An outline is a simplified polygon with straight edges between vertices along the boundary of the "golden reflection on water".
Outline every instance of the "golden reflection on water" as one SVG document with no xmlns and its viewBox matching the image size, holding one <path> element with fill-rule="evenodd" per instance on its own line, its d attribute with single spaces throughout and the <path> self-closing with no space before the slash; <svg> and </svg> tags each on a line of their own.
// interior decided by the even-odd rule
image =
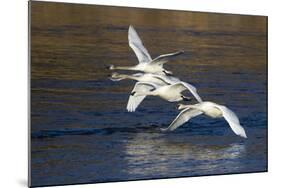
<svg viewBox="0 0 281 188">
<path fill-rule="evenodd" d="M 187 65 L 189 66 L 208 65 L 219 66 L 223 65 L 225 69 L 231 69 L 235 66 L 241 69 L 247 69 L 260 70 L 266 68 L 267 26 L 267 18 L 259 16 L 251 16 L 202 13 L 198 12 L 157 10 L 147 9 L 135 9 L 123 7 L 96 6 L 72 4 L 32 2 L 31 11 L 31 54 L 32 58 L 31 75 L 32 79 L 49 78 L 56 79 L 69 80 L 102 79 L 107 77 L 110 71 L 99 71 L 109 64 L 128 65 L 136 64 L 137 60 L 133 52 L 128 45 L 127 30 L 129 25 L 134 25 L 146 47 L 153 57 L 166 53 L 181 49 L 186 50 L 186 56 L 193 55 L 190 58 L 178 59 L 176 63 L 181 66 Z M 194 69 L 188 71 L 200 71 L 198 67 Z M 172 71 L 176 72 L 176 67 L 171 66 L 173 70 Z"/>
</svg>

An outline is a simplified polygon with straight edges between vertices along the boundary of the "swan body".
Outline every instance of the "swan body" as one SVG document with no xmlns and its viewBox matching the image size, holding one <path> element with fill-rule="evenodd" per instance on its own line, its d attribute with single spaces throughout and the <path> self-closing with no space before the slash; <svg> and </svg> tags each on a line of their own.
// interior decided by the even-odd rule
<svg viewBox="0 0 281 188">
<path fill-rule="evenodd" d="M 111 70 L 127 70 L 140 71 L 148 73 L 155 73 L 168 75 L 172 75 L 172 72 L 167 70 L 163 68 L 163 64 L 167 62 L 174 57 L 179 55 L 183 53 L 183 51 L 174 52 L 174 53 L 165 54 L 161 55 L 154 59 L 152 59 L 146 48 L 144 46 L 140 38 L 137 33 L 133 27 L 134 26 L 129 26 L 128 35 L 129 46 L 132 48 L 136 55 L 139 62 L 140 63 L 134 66 L 116 66 L 112 65 L 108 68 Z"/>
<path fill-rule="evenodd" d="M 167 128 L 161 129 L 163 131 L 172 131 L 187 122 L 192 118 L 197 116 L 203 114 L 212 118 L 218 118 L 223 117 L 228 123 L 230 127 L 235 134 L 244 138 L 248 138 L 244 129 L 240 124 L 239 120 L 236 114 L 225 106 L 217 104 L 213 102 L 200 102 L 200 103 L 193 105 L 186 105 L 180 104 L 178 110 L 182 110 L 174 120 Z"/>
<path fill-rule="evenodd" d="M 170 102 L 176 102 L 188 99 L 188 97 L 183 96 L 182 92 L 186 90 L 189 90 L 194 96 L 198 101 L 198 102 L 202 102 L 202 101 L 201 97 L 197 94 L 197 91 L 195 87 L 188 83 L 180 81 L 181 82 L 177 82 L 170 85 L 166 85 L 159 87 L 160 86 L 155 86 L 155 84 L 148 82 L 147 85 L 150 85 L 155 88 L 152 90 L 143 92 L 143 91 L 135 93 L 136 96 L 147 95 L 158 96 L 161 98 Z M 138 82 L 141 83 L 143 82 Z"/>
<path fill-rule="evenodd" d="M 127 110 L 130 112 L 134 112 L 139 105 L 146 96 L 157 96 L 167 101 L 172 102 L 184 101 L 188 101 L 191 99 L 190 98 L 183 95 L 182 92 L 185 90 L 189 90 L 195 97 L 198 101 L 203 101 L 197 93 L 196 88 L 190 84 L 183 82 L 178 82 L 174 84 L 168 85 L 161 85 L 149 82 L 137 82 L 134 87 L 129 98 L 127 106 Z"/>
<path fill-rule="evenodd" d="M 184 83 L 184 85 L 188 87 L 184 88 L 181 88 L 184 90 L 188 88 L 198 101 L 202 101 L 200 97 L 197 93 L 197 91 L 195 87 L 187 83 L 183 82 L 181 82 L 178 78 L 170 76 L 153 74 L 149 73 L 138 73 L 131 75 L 121 74 L 117 73 L 113 73 L 111 77 L 111 80 L 115 81 L 119 81 L 125 79 L 129 79 L 138 81 L 135 85 L 128 100 L 127 109 L 130 112 L 134 112 L 138 106 L 144 99 L 146 95 L 151 95 L 158 96 L 165 100 L 172 102 L 175 102 L 183 100 L 187 100 L 190 99 L 182 95 L 180 91 L 173 92 L 177 88 L 169 87 L 169 84 L 170 85 L 178 83 Z M 168 87 L 164 87 L 164 86 L 168 86 Z M 159 87 L 162 86 L 161 88 Z"/>
<path fill-rule="evenodd" d="M 167 85 L 155 89 L 155 90 L 144 93 L 145 95 L 158 96 L 161 98 L 170 102 L 178 102 L 186 99 L 188 97 L 184 97 L 181 93 L 182 92 L 175 89 L 170 89 L 172 88 L 171 85 Z M 137 93 L 137 95 L 143 95 L 143 93 Z"/>
</svg>

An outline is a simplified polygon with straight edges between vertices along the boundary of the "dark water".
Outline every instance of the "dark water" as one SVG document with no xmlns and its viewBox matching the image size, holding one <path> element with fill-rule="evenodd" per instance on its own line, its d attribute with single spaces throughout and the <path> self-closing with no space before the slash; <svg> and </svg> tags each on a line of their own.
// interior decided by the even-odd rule
<svg viewBox="0 0 281 188">
<path fill-rule="evenodd" d="M 31 12 L 31 179 L 32 186 L 99 182 L 218 174 L 267 171 L 267 18 L 261 17 L 169 11 L 121 8 L 33 2 Z M 152 57 L 184 48 L 186 53 L 175 61 L 165 64 L 166 68 L 172 71 L 181 79 L 195 85 L 203 99 L 213 101 L 227 106 L 236 112 L 248 135 L 248 139 L 243 139 L 235 135 L 223 119 L 212 119 L 202 116 L 193 119 L 187 124 L 170 133 L 161 133 L 158 128 L 168 126 L 178 113 L 174 104 L 169 103 L 155 97 L 147 97 L 135 113 L 128 113 L 125 108 L 134 81 L 111 82 L 107 77 L 111 73 L 104 67 L 110 64 L 119 65 L 132 65 L 138 63 L 134 53 L 128 46 L 127 31 L 130 24 L 134 25 Z"/>
</svg>

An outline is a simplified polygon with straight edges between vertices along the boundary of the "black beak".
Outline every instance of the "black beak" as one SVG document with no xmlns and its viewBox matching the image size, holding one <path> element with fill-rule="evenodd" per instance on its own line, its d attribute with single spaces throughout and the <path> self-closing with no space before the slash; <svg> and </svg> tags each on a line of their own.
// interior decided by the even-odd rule
<svg viewBox="0 0 281 188">
<path fill-rule="evenodd" d="M 114 66 L 112 65 L 108 65 L 107 64 L 106 69 L 110 70 L 114 70 L 113 69 Z"/>
<path fill-rule="evenodd" d="M 137 93 L 135 91 L 133 92 L 129 95 L 134 96 L 135 93 Z"/>
</svg>

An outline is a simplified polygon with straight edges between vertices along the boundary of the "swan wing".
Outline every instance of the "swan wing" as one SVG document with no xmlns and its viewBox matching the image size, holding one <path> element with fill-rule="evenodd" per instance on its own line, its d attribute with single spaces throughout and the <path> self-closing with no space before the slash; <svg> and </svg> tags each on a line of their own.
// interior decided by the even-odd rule
<svg viewBox="0 0 281 188">
<path fill-rule="evenodd" d="M 127 108 L 128 112 L 135 112 L 136 109 L 145 98 L 147 96 L 132 96 L 130 95 L 127 105 Z"/>
<path fill-rule="evenodd" d="M 176 83 L 172 85 L 171 84 L 171 89 L 178 91 L 176 92 L 181 92 L 187 89 L 189 90 L 196 99 L 198 102 L 202 102 L 202 100 L 198 93 L 197 94 L 197 89 L 192 85 L 186 82 L 178 82 Z"/>
<path fill-rule="evenodd" d="M 130 95 L 127 105 L 127 108 L 128 112 L 134 112 L 136 109 L 145 98 L 146 96 L 144 95 L 140 96 Z M 132 93 L 135 92 L 142 93 L 150 91 L 156 88 L 155 87 L 153 84 L 149 84 L 144 82 L 137 82 L 134 87 L 132 91 Z"/>
<path fill-rule="evenodd" d="M 132 48 L 136 55 L 138 59 L 139 63 L 147 63 L 151 61 L 152 61 L 151 57 L 147 50 L 142 43 L 142 42 L 138 35 L 133 26 L 130 25 L 129 27 L 128 34 L 129 46 Z"/>
<path fill-rule="evenodd" d="M 216 105 L 215 107 L 219 108 L 222 112 L 223 116 L 228 123 L 235 134 L 240 136 L 244 138 L 247 138 L 246 133 L 244 129 L 240 124 L 239 120 L 236 114 L 232 111 L 226 107 L 221 105 Z"/>
<path fill-rule="evenodd" d="M 196 109 L 191 108 L 187 108 L 183 110 L 182 110 L 173 121 L 167 128 L 163 128 L 160 130 L 165 131 L 172 131 L 174 130 L 185 123 L 186 122 L 190 120 L 190 119 L 199 115 L 203 113 L 203 112 L 200 111 Z"/>
<path fill-rule="evenodd" d="M 162 65 L 167 62 L 171 60 L 175 57 L 184 53 L 183 51 L 177 51 L 177 52 L 166 54 L 161 55 L 157 57 L 150 62 L 150 64 L 155 64 Z"/>
<path fill-rule="evenodd" d="M 198 93 L 197 94 L 197 89 L 192 85 L 186 82 L 181 82 L 181 83 L 185 88 L 189 90 L 199 103 L 203 102 L 202 101 L 202 100 Z"/>
<path fill-rule="evenodd" d="M 155 74 L 152 76 L 160 80 L 167 85 L 170 85 L 175 83 L 176 82 L 180 82 L 180 80 L 178 78 L 170 76 L 163 75 L 159 75 Z"/>
</svg>

